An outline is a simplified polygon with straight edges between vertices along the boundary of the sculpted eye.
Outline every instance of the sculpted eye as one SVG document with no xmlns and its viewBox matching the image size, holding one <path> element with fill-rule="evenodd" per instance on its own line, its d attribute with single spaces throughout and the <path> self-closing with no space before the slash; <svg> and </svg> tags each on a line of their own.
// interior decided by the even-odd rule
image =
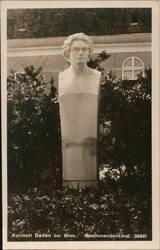
<svg viewBox="0 0 160 250">
<path fill-rule="evenodd" d="M 71 48 L 71 51 L 76 52 L 80 51 L 79 50 L 79 48 L 75 47 Z"/>
<path fill-rule="evenodd" d="M 87 52 L 88 50 L 87 46 L 86 48 L 82 48 L 83 53 L 84 52 Z"/>
</svg>

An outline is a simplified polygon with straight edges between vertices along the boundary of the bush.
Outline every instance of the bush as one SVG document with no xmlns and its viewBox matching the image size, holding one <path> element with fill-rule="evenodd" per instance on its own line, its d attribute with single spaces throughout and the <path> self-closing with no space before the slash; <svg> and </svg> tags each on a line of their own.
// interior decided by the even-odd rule
<svg viewBox="0 0 160 250">
<path fill-rule="evenodd" d="M 31 185 L 39 184 L 40 185 L 51 178 L 53 185 L 57 184 L 60 176 L 60 168 L 57 168 L 57 162 L 60 158 L 59 154 L 60 150 L 60 139 L 59 118 L 58 101 L 57 103 L 56 91 L 53 80 L 50 83 L 50 91 L 48 88 L 40 68 L 36 70 L 33 66 L 25 67 L 25 73 L 21 75 L 17 75 L 15 79 L 13 72 L 8 78 L 8 157 L 9 189 L 14 190 L 23 190 L 23 188 L 27 188 Z"/>
<path fill-rule="evenodd" d="M 107 75 L 104 74 L 104 79 L 102 85 L 101 91 L 100 122 L 103 127 L 107 126 L 107 133 L 102 135 L 100 138 L 100 157 L 101 167 L 111 169 L 111 171 L 117 173 L 117 182 L 125 187 L 127 192 L 141 192 L 145 195 L 151 195 L 151 69 L 145 70 L 145 78 L 140 74 L 137 80 L 133 82 L 127 81 L 128 80 L 115 82 L 114 78 L 111 74 Z M 106 178 L 109 179 L 109 175 L 107 174 Z"/>
<path fill-rule="evenodd" d="M 99 189 L 95 189 L 87 188 L 80 190 L 68 188 L 54 191 L 49 189 L 47 193 L 36 188 L 28 190 L 26 194 L 12 195 L 9 200 L 9 240 L 24 240 L 26 237 L 13 238 L 11 234 L 32 234 L 31 240 L 39 240 L 35 237 L 35 233 L 52 235 L 47 240 L 96 240 L 125 240 L 127 234 L 130 237 L 126 240 L 138 240 L 134 238 L 134 234 L 143 234 L 144 236 L 143 240 L 147 240 L 151 239 L 150 228 L 150 216 L 148 216 L 149 208 L 145 200 L 137 196 L 136 198 L 126 196 L 120 189 L 115 192 L 109 190 L 104 192 L 104 187 L 99 186 Z M 55 238 L 53 234 L 58 234 L 60 238 Z M 94 237 L 86 237 L 85 234 L 93 235 Z M 65 237 L 64 234 L 69 234 L 71 237 Z M 45 238 L 40 237 L 40 240 L 45 240 Z M 104 239 L 102 235 L 108 235 Z M 119 234 L 121 238 L 117 238 Z"/>
</svg>

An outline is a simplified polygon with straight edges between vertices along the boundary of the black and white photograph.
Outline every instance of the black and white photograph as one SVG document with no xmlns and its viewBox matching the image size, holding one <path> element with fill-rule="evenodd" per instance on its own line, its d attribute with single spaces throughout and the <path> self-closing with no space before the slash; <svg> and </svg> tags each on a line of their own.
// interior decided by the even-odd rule
<svg viewBox="0 0 160 250">
<path fill-rule="evenodd" d="M 2 153 L 3 205 L 3 235 L 4 249 L 57 249 L 105 249 L 159 249 L 159 211 L 158 196 L 159 164 L 158 159 L 159 113 L 158 57 L 159 53 L 156 35 L 160 35 L 154 20 L 159 20 L 159 4 L 152 0 L 142 4 L 134 2 L 130 5 L 120 1 L 104 1 L 103 3 L 96 1 L 56 1 L 46 1 L 46 5 L 39 1 L 24 1 L 20 2 L 8 1 L 2 8 L 2 55 L 4 63 L 2 67 L 2 139 L 3 149 Z"/>
</svg>

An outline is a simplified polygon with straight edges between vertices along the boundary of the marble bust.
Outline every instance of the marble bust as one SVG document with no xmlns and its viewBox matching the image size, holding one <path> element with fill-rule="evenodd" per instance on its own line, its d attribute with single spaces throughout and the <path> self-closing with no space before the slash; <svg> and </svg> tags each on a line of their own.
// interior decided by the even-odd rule
<svg viewBox="0 0 160 250">
<path fill-rule="evenodd" d="M 68 37 L 64 42 L 62 49 L 63 56 L 70 64 L 69 68 L 59 74 L 59 84 L 58 88 L 60 111 L 62 145 L 62 157 L 63 179 L 63 185 L 73 186 L 74 187 L 97 186 L 98 175 L 97 164 L 97 129 L 98 105 L 100 81 L 101 74 L 99 71 L 92 69 L 87 66 L 87 62 L 91 58 L 93 51 L 93 43 L 88 36 L 83 33 L 77 33 Z"/>
</svg>

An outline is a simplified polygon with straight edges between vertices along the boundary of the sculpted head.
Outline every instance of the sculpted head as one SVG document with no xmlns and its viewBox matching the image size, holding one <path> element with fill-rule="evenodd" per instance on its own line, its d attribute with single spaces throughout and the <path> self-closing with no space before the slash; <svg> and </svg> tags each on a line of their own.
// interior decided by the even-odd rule
<svg viewBox="0 0 160 250">
<path fill-rule="evenodd" d="M 88 60 L 90 59 L 93 53 L 93 43 L 91 39 L 86 35 L 83 33 L 76 33 L 72 35 L 71 35 L 65 39 L 64 43 L 62 47 L 62 54 L 65 59 L 70 62 L 70 54 L 73 42 L 76 41 L 82 41 L 86 44 L 88 51 Z"/>
</svg>

